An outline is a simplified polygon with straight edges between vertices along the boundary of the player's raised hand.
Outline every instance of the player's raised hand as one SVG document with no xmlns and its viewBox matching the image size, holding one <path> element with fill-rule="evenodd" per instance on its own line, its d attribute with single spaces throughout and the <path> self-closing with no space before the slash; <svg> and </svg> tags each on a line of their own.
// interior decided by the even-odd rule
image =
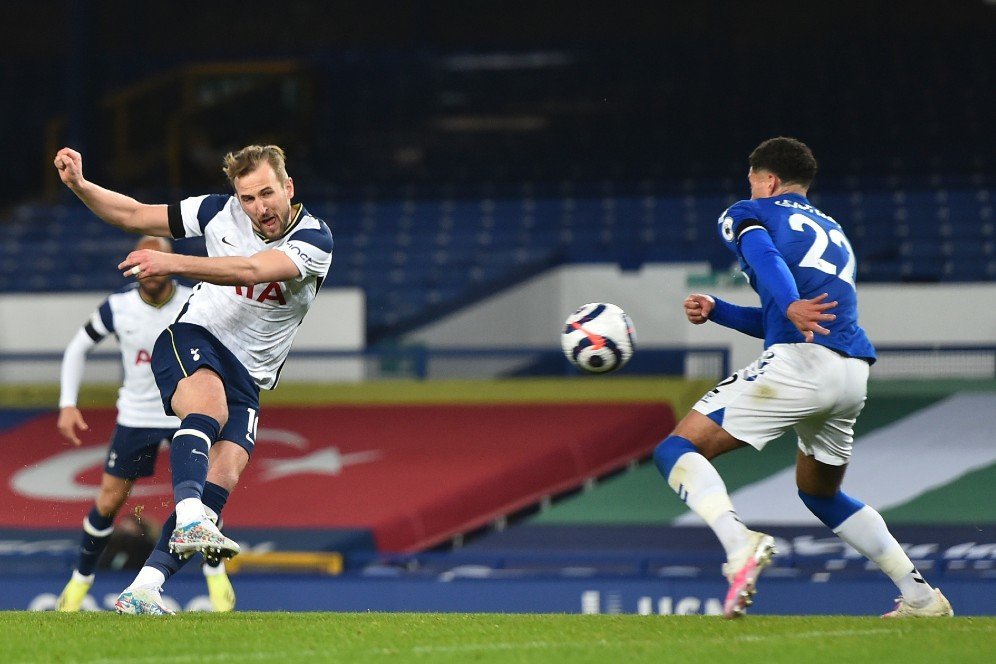
<svg viewBox="0 0 996 664">
<path fill-rule="evenodd" d="M 75 446 L 79 447 L 82 443 L 77 434 L 77 430 L 86 431 L 90 429 L 85 421 L 79 409 L 73 406 L 68 406 L 60 409 L 60 411 L 57 422 L 57 428 L 64 438 Z"/>
<path fill-rule="evenodd" d="M 84 181 L 82 163 L 82 157 L 80 153 L 70 148 L 63 148 L 57 152 L 54 160 L 54 164 L 57 169 L 62 182 L 71 188 L 75 187 Z"/>
<path fill-rule="evenodd" d="M 797 300 L 790 304 L 786 311 L 786 316 L 803 335 L 806 342 L 813 342 L 815 332 L 825 336 L 830 334 L 830 330 L 823 327 L 820 323 L 835 320 L 837 315 L 825 312 L 838 306 L 838 301 L 824 302 L 829 293 L 824 293 L 814 298 Z"/>
<path fill-rule="evenodd" d="M 697 325 L 706 322 L 715 305 L 715 301 L 711 296 L 702 294 L 691 294 L 686 297 L 683 304 L 686 316 L 690 322 Z"/>
<path fill-rule="evenodd" d="M 134 277 L 140 280 L 145 278 L 163 276 L 172 274 L 171 268 L 176 254 L 143 249 L 133 251 L 118 265 L 118 269 L 122 271 L 122 275 L 126 277 Z"/>
</svg>

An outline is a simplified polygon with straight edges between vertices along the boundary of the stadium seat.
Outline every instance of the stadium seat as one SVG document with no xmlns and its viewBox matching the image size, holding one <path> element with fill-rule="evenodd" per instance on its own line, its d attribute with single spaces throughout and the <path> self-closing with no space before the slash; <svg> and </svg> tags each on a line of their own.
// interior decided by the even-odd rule
<svg viewBox="0 0 996 664">
<path fill-rule="evenodd" d="M 715 218 L 743 193 L 742 182 L 708 183 L 691 178 L 679 184 L 677 191 L 655 191 L 651 183 L 624 192 L 608 181 L 591 187 L 566 182 L 558 195 L 539 195 L 534 186 L 520 185 L 518 195 L 420 198 L 405 196 L 382 198 L 368 194 L 357 200 L 317 199 L 308 206 L 332 225 L 336 244 L 333 285 L 363 287 L 368 297 L 368 327 L 385 338 L 403 329 L 406 321 L 424 320 L 424 313 L 461 305 L 558 261 L 615 262 L 628 269 L 650 262 L 710 262 L 716 270 L 728 270 L 732 256 L 715 238 Z M 859 256 L 859 281 L 988 281 L 996 277 L 992 188 L 971 178 L 933 175 L 934 187 L 887 189 L 888 178 L 855 177 L 821 189 L 815 199 L 841 221 Z M 134 244 L 134 237 L 98 221 L 83 206 L 33 204 L 16 207 L 3 223 L 6 241 L 0 245 L 1 287 L 6 292 L 41 290 L 115 290 L 125 283 L 114 268 Z M 203 240 L 177 242 L 176 251 L 203 255 Z M 30 246 L 34 251 L 29 265 L 23 265 Z M 9 277 L 20 272 L 32 274 L 31 279 Z"/>
</svg>

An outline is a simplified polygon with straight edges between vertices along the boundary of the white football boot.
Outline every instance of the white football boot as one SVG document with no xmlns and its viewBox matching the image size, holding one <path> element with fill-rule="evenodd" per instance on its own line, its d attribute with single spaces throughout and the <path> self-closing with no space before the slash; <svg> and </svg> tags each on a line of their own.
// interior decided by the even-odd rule
<svg viewBox="0 0 996 664">
<path fill-rule="evenodd" d="M 896 598 L 896 606 L 893 610 L 882 615 L 883 618 L 931 617 L 948 617 L 954 615 L 953 609 L 950 603 L 941 592 L 939 588 L 934 588 L 934 596 L 926 606 L 917 608 L 907 603 L 903 597 Z"/>
<path fill-rule="evenodd" d="M 760 574 L 771 562 L 772 557 L 776 552 L 774 538 L 769 535 L 750 530 L 748 543 L 723 566 L 723 572 L 730 584 L 724 603 L 724 617 L 728 619 L 738 618 L 744 615 L 747 607 L 753 603 L 753 597 L 756 592 L 756 583 Z"/>
</svg>

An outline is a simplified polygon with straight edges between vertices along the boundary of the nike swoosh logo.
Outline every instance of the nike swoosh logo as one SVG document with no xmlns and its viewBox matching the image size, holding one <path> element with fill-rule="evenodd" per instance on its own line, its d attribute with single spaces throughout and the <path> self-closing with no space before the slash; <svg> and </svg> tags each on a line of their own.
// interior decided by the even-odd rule
<svg viewBox="0 0 996 664">
<path fill-rule="evenodd" d="M 232 248 L 237 248 L 236 245 L 235 245 L 228 241 L 226 237 L 223 236 L 221 239 L 221 242 L 228 245 L 234 247 Z"/>
<path fill-rule="evenodd" d="M 193 449 L 195 450 L 191 450 L 192 455 L 193 454 L 199 454 L 208 458 L 207 454 L 199 450 Z"/>
</svg>

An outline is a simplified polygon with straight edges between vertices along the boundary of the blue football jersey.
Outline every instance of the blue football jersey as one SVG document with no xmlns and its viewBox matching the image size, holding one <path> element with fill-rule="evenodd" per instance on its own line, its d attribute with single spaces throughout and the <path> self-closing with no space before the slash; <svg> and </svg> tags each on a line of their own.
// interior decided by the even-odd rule
<svg viewBox="0 0 996 664">
<path fill-rule="evenodd" d="M 750 232 L 767 232 L 788 266 L 802 299 L 809 299 L 828 292 L 827 302 L 836 300 L 839 306 L 827 312 L 836 314 L 836 320 L 822 323 L 830 331 L 829 335 L 814 334 L 814 342 L 836 350 L 846 355 L 875 361 L 876 353 L 864 330 L 859 326 L 855 282 L 857 259 L 840 225 L 832 218 L 816 208 L 802 195 L 789 193 L 763 199 L 739 201 L 726 210 L 719 220 L 719 232 L 726 246 L 737 255 L 741 267 L 761 299 L 766 348 L 777 343 L 797 343 L 805 341 L 803 336 L 787 318 L 744 259 L 740 249 L 741 236 Z"/>
</svg>

